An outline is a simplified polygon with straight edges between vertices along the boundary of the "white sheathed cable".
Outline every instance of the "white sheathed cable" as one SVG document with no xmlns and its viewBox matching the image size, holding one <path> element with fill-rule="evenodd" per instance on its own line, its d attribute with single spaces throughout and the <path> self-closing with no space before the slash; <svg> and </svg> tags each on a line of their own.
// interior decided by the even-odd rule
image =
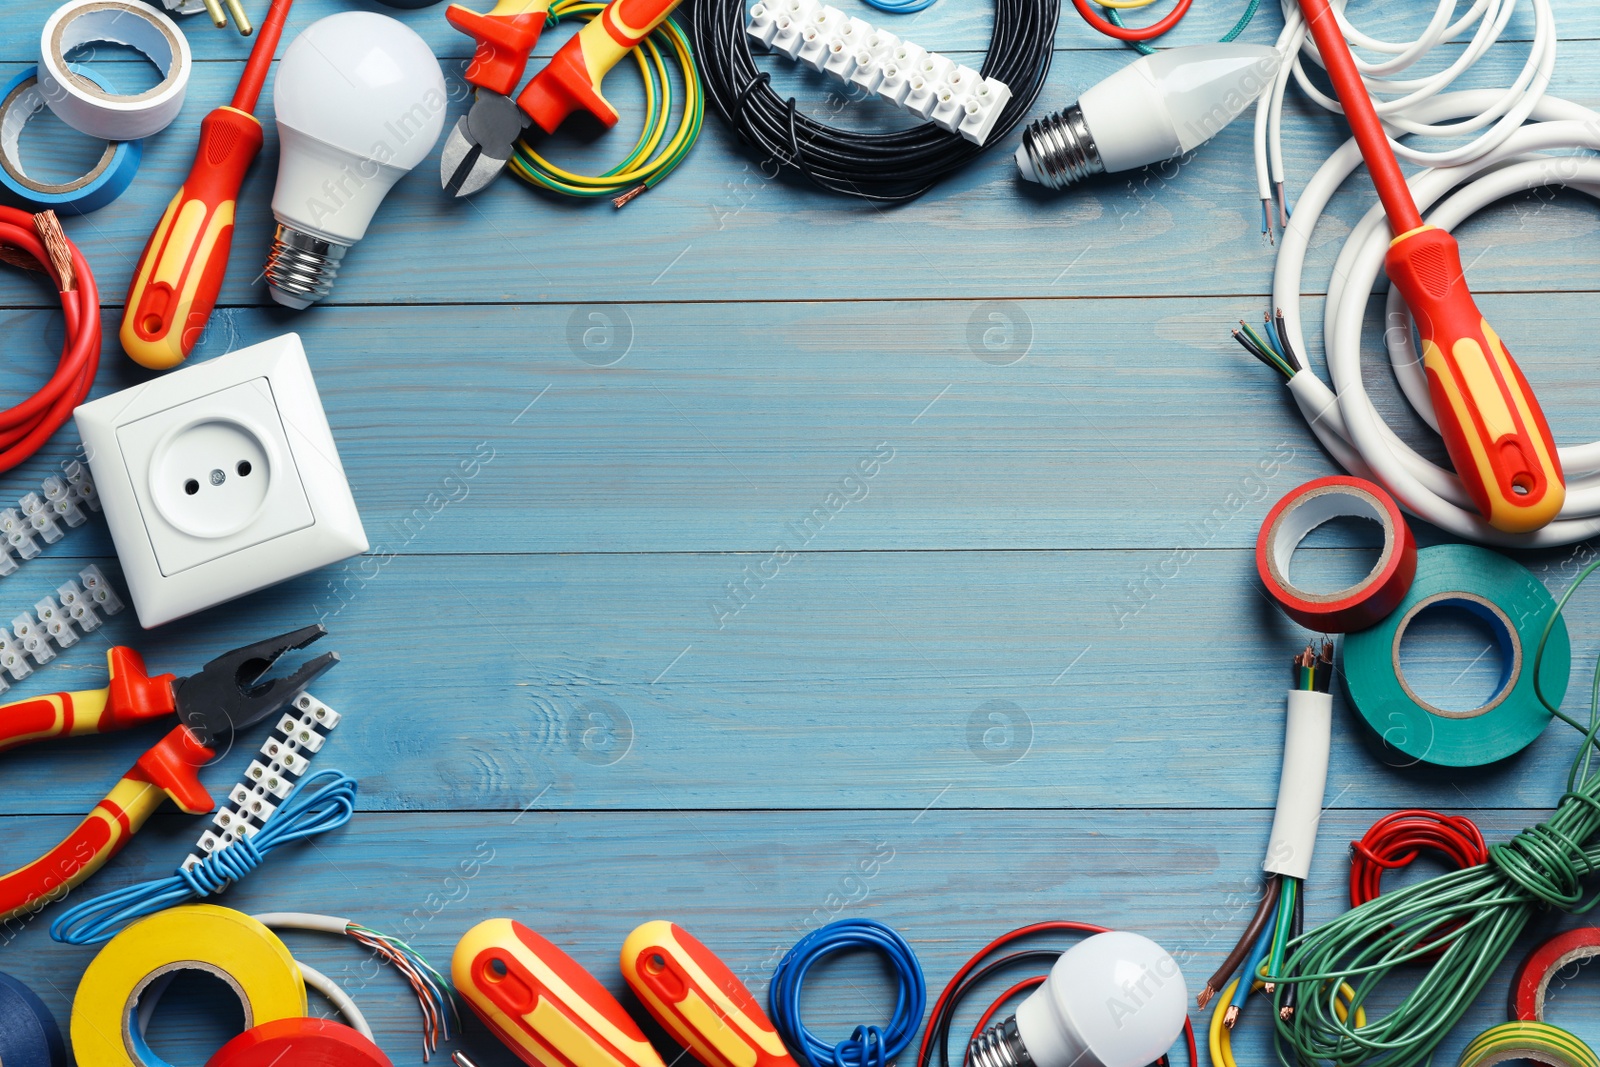
<svg viewBox="0 0 1600 1067">
<path fill-rule="evenodd" d="M 1288 385 L 1313 433 L 1349 472 L 1382 482 L 1408 511 L 1462 538 L 1495 545 L 1529 548 L 1569 544 L 1600 534 L 1600 441 L 1557 449 L 1567 483 L 1566 501 L 1556 519 L 1540 530 L 1515 534 L 1494 529 L 1478 514 L 1456 474 L 1420 455 L 1392 431 L 1366 391 L 1361 366 L 1361 332 L 1368 299 L 1377 284 L 1390 236 L 1381 207 L 1375 206 L 1351 229 L 1328 280 L 1323 339 L 1331 387 L 1310 370 L 1300 371 Z M 1521 127 L 1494 150 L 1467 165 L 1422 170 L 1408 179 L 1414 196 L 1429 223 L 1446 230 L 1497 199 L 1549 185 L 1566 186 L 1600 199 L 1600 157 L 1572 150 L 1600 151 L 1600 113 L 1566 100 L 1545 95 L 1532 113 L 1533 122 Z M 1336 190 L 1362 163 L 1353 138 L 1336 150 L 1308 182 L 1280 242 L 1273 287 L 1274 305 L 1282 311 L 1291 345 L 1304 356 L 1308 353 L 1299 306 L 1305 257 L 1318 219 Z M 1428 424 L 1437 427 L 1426 382 L 1412 338 L 1411 319 L 1397 293 L 1390 291 L 1384 338 L 1393 372 L 1411 404 Z M 1417 107 L 1419 121 L 1434 122 L 1485 112 L 1499 96 L 1493 89 L 1441 95 Z"/>
<path fill-rule="evenodd" d="M 1281 776 L 1270 840 L 1263 867 L 1266 872 L 1302 879 L 1308 878 L 1317 830 L 1322 811 L 1331 744 L 1332 699 L 1330 694 L 1308 690 L 1290 690 L 1287 696 L 1287 722 Z"/>
<path fill-rule="evenodd" d="M 345 1019 L 348 1024 L 370 1041 L 375 1039 L 373 1033 L 363 1014 L 348 993 L 335 981 L 313 968 L 300 961 L 296 961 L 306 985 L 318 991 L 330 1001 Z"/>
<path fill-rule="evenodd" d="M 1444 116 L 1421 111 L 1470 71 L 1501 37 L 1519 6 L 1519 0 L 1479 0 L 1452 22 L 1459 0 L 1439 0 L 1426 28 L 1414 41 L 1386 42 L 1362 33 L 1348 18 L 1342 0 L 1333 0 L 1332 9 L 1345 35 L 1355 47 L 1387 57 L 1371 62 L 1356 51 L 1354 58 L 1390 136 L 1390 144 L 1399 158 L 1422 166 L 1453 166 L 1472 162 L 1495 150 L 1530 116 L 1550 84 L 1556 57 L 1557 37 L 1550 0 L 1529 0 L 1534 32 L 1525 61 L 1509 87 L 1485 91 L 1473 112 Z M 1265 110 L 1265 121 L 1258 121 L 1255 139 L 1259 187 L 1282 181 L 1282 92 L 1291 76 L 1312 101 L 1331 112 L 1343 114 L 1339 102 L 1316 86 L 1307 75 L 1306 62 L 1323 65 L 1296 0 L 1282 0 L 1285 24 L 1276 46 L 1294 62 L 1284 64 L 1273 93 L 1265 94 L 1258 106 Z M 1456 46 L 1433 73 L 1400 78 L 1442 45 Z M 1438 150 L 1400 142 L 1397 137 L 1454 138 L 1477 133 L 1469 142 Z"/>
</svg>

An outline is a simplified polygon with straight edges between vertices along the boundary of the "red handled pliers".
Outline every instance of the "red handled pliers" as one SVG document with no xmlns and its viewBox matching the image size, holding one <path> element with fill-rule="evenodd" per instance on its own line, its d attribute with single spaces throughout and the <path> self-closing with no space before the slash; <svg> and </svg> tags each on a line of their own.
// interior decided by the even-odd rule
<svg viewBox="0 0 1600 1067">
<path fill-rule="evenodd" d="M 313 658 L 288 676 L 262 680 L 282 654 L 305 647 L 327 633 L 320 623 L 232 650 L 210 661 L 196 674 L 181 678 L 168 674 L 149 676 L 142 657 L 129 647 L 115 646 L 108 651 L 109 683 L 105 689 L 52 694 L 0 705 L 0 751 L 44 739 L 110 732 L 176 713 L 179 724 L 145 753 L 67 838 L 36 861 L 0 877 L 0 921 L 45 906 L 88 878 L 111 858 L 169 797 L 187 814 L 212 811 L 215 802 L 199 780 L 198 769 L 214 759 L 216 742 L 279 711 L 340 660 L 336 651 Z"/>
</svg>

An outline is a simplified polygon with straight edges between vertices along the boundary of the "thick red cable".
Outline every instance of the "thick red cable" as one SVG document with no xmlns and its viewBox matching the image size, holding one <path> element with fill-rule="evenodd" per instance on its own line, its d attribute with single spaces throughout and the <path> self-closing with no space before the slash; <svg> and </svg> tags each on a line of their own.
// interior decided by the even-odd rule
<svg viewBox="0 0 1600 1067">
<path fill-rule="evenodd" d="M 1124 42 L 1146 41 L 1159 37 L 1174 28 L 1186 15 L 1193 0 L 1179 0 L 1173 10 L 1156 23 L 1145 27 L 1120 27 L 1111 23 L 1094 10 L 1090 0 L 1073 0 L 1074 5 L 1084 20 L 1095 30 L 1105 35 Z"/>
<path fill-rule="evenodd" d="M 1388 218 L 1392 233 L 1397 236 L 1423 226 L 1423 221 L 1347 43 L 1327 0 L 1298 0 L 1302 11 Z"/>
<path fill-rule="evenodd" d="M 0 414 L 0 471 L 10 470 L 33 455 L 86 397 L 98 368 L 101 345 L 100 307 L 97 287 L 88 265 L 75 244 L 61 236 L 71 262 L 71 276 L 63 279 L 42 236 L 34 214 L 0 205 L 0 246 L 16 250 L 35 260 L 58 291 L 65 321 L 65 335 L 59 362 L 50 379 L 32 396 Z"/>
</svg>

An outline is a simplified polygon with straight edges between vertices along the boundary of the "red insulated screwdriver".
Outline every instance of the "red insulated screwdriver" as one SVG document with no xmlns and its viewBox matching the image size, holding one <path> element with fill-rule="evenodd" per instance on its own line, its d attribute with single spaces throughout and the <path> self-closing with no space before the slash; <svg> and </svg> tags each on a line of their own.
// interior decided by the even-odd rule
<svg viewBox="0 0 1600 1067">
<path fill-rule="evenodd" d="M 212 311 L 226 271 L 235 217 L 235 204 L 243 179 L 263 144 L 263 129 L 254 112 L 293 0 L 273 0 L 231 103 L 214 109 L 202 122 L 200 140 L 190 173 L 165 210 L 144 249 L 130 285 L 119 339 L 133 361 L 153 369 L 166 369 L 183 362 L 197 342 Z"/>
<path fill-rule="evenodd" d="M 1479 310 L 1465 280 L 1457 243 L 1450 233 L 1424 223 L 1328 0 L 1300 0 L 1300 6 L 1385 210 L 1393 236 L 1385 261 L 1386 273 L 1402 295 L 1415 320 L 1422 344 L 1423 362 L 1440 431 L 1452 463 L 1472 501 L 1492 527 L 1509 532 L 1528 532 L 1546 525 L 1559 514 L 1566 492 L 1559 456 L 1538 401 L 1515 361 Z"/>
</svg>

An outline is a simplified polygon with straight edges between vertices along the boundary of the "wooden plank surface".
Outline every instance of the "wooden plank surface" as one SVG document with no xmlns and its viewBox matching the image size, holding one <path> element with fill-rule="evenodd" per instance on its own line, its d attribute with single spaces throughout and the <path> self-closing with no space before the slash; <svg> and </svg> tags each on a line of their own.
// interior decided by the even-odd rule
<svg viewBox="0 0 1600 1067">
<path fill-rule="evenodd" d="M 465 205 L 439 195 L 436 150 L 387 200 L 326 305 L 297 315 L 271 305 L 258 273 L 271 232 L 276 132 L 246 185 L 224 299 L 196 359 L 292 330 L 302 334 L 374 550 L 365 556 L 145 635 L 127 612 L 10 694 L 100 685 L 107 644 L 135 644 L 158 670 L 189 671 L 225 647 L 321 618 L 345 660 L 315 692 L 348 715 L 321 760 L 361 780 L 360 813 L 346 830 L 278 856 L 222 901 L 242 908 L 334 911 L 411 938 L 437 965 L 479 918 L 513 914 L 553 938 L 616 989 L 615 950 L 635 923 L 662 916 L 686 923 L 761 992 L 779 955 L 806 930 L 840 915 L 870 914 L 907 934 L 937 991 L 966 956 L 1003 929 L 1051 916 L 1136 928 L 1172 948 L 1196 989 L 1235 935 L 1254 887 L 1278 772 L 1286 658 L 1307 639 L 1258 592 L 1250 549 L 1263 514 L 1285 490 L 1332 469 L 1277 383 L 1231 343 L 1228 324 L 1266 309 L 1273 251 L 1260 235 L 1246 121 L 1183 162 L 1047 196 L 1012 177 L 1011 138 L 920 202 L 887 211 L 838 200 L 789 179 L 769 181 L 714 116 L 681 172 L 624 211 L 552 201 L 505 180 Z M 1599 437 L 1589 326 L 1600 267 L 1593 204 L 1540 191 L 1509 200 L 1462 229 L 1475 289 L 1526 367 L 1563 444 Z M 1509 766 L 1449 776 L 1408 769 L 1365 739 L 1342 697 L 1309 917 L 1324 921 L 1344 906 L 1346 843 L 1386 810 L 1416 804 L 1472 814 L 1495 841 L 1538 819 L 1558 795 L 1577 735 L 1555 726 Z M 188 106 L 172 128 L 148 140 L 140 179 L 115 205 L 66 225 L 97 271 L 108 338 L 96 396 L 143 381 L 113 340 L 134 255 L 189 162 L 200 117 L 232 90 L 247 43 L 187 19 L 197 61 Z M 60 837 L 156 735 L 147 732 L 13 752 L 0 759 L 0 832 L 8 858 L 30 857 Z M 1492 690 L 1500 665 L 1471 625 L 1431 620 L 1406 652 L 1408 678 L 1439 700 L 1466 707 Z M 397 1064 L 418 1062 L 415 1007 L 393 974 L 370 975 L 354 948 L 296 934 L 295 952 L 352 987 Z M 0 271 L 7 395 L 33 388 L 61 333 L 51 292 Z M 31 983 L 64 1022 L 88 952 L 50 943 L 44 917 L 0 932 L 0 968 Z M 1068 7 L 1040 109 L 1059 107 L 1130 57 L 1090 32 Z M 1557 0 L 1561 56 L 1553 92 L 1600 103 L 1600 7 Z M 807 1017 L 838 1036 L 882 1012 L 882 974 L 856 959 L 822 975 Z M 989 7 L 945 0 L 913 18 L 869 14 L 922 44 L 980 61 L 990 29 Z M 92 885 L 104 890 L 168 872 L 199 832 L 194 821 L 166 812 Z M 4 581 L 20 609 L 93 560 L 117 574 L 109 540 L 96 523 Z M 177 1067 L 198 1066 L 227 1032 L 210 998 L 163 1009 L 158 1044 Z M 1333 527 L 1316 534 L 1295 573 L 1336 585 L 1372 560 L 1369 531 Z M 1340 138 L 1336 121 L 1293 100 L 1286 153 L 1295 189 Z M 398 13 L 433 45 L 451 79 L 450 121 L 464 109 L 467 44 L 436 8 Z M 29 64 L 53 0 L 22 0 L 0 14 L 0 76 Z M 1321 293 L 1342 235 L 1372 198 L 1358 186 L 1337 198 L 1310 258 L 1306 290 Z M 1600 1043 L 1600 989 L 1587 973 L 1559 987 L 1551 1018 Z M 1574 691 L 1588 684 L 1600 606 L 1582 594 L 1571 607 Z M 47 116 L 23 140 L 29 162 L 67 167 L 83 148 Z M 70 428 L 0 485 L 0 497 L 23 493 L 75 451 Z M 1380 405 L 1411 442 L 1439 452 L 1376 364 L 1367 375 Z M 1506 968 L 1438 1059 L 1450 1063 L 1472 1032 L 1502 1017 Z M 1592 548 L 1521 556 L 1554 590 L 1565 589 Z M 1482 75 L 1506 80 L 1521 63 L 1532 20 L 1520 12 Z M 1214 40 L 1237 6 L 1200 3 L 1175 41 Z M 1406 5 L 1381 5 L 1361 25 L 1396 38 L 1421 26 Z M 616 137 L 562 136 L 552 151 L 588 162 L 609 157 Z M 826 107 L 827 84 L 765 61 L 806 107 Z M 205 777 L 219 791 L 235 780 L 260 738 L 244 738 Z M 1240 1032 L 1240 1064 L 1272 1062 L 1263 1019 Z M 151 72 L 111 48 L 93 60 L 132 85 Z M 345 0 L 300 0 L 290 30 L 353 5 Z M 476 1027 L 467 1044 L 482 1067 L 514 1062 Z M 621 74 L 606 86 L 627 112 L 638 90 Z M 1267 9 L 1245 39 L 1270 40 L 1280 21 Z M 446 882 L 473 855 L 490 857 L 472 878 Z"/>
</svg>

